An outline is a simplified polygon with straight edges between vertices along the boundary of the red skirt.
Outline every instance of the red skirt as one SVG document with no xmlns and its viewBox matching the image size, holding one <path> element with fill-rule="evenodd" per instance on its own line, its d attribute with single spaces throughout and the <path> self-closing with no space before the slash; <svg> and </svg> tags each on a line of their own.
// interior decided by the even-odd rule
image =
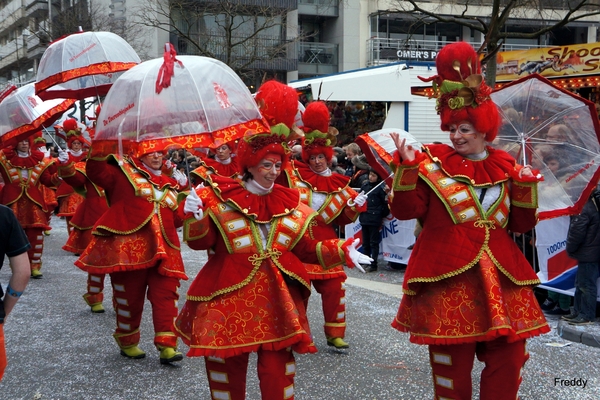
<svg viewBox="0 0 600 400">
<path fill-rule="evenodd" d="M 506 336 L 509 342 L 517 341 L 549 332 L 549 327 L 530 286 L 519 286 L 510 281 L 492 262 L 485 253 L 477 265 L 456 276 L 430 283 L 421 283 L 416 295 L 404 295 L 392 327 L 402 332 L 410 332 L 410 341 L 417 344 L 435 344 L 439 345 L 460 344 L 492 340 L 501 336 Z"/>
<path fill-rule="evenodd" d="M 86 199 L 78 193 L 73 193 L 65 197 L 60 197 L 60 204 L 58 216 L 62 216 L 71 217 L 76 213 L 77 207 Z"/>
<path fill-rule="evenodd" d="M 101 236 L 93 235 L 92 241 L 83 252 L 74 265 L 89 273 L 102 274 L 124 271 L 140 270 L 158 265 L 158 270 L 160 274 L 181 279 L 187 280 L 180 250 L 172 247 L 166 242 L 163 236 L 158 216 L 154 214 L 150 221 L 137 231 L 126 235 L 113 234 L 109 236 Z"/>
<path fill-rule="evenodd" d="M 313 353 L 317 351 L 311 336 L 302 293 L 304 289 L 298 284 L 287 284 L 277 267 L 270 261 L 264 261 L 248 284 L 207 301 L 197 301 L 187 300 L 175 322 L 175 331 L 189 347 L 188 357 L 209 356 L 225 358 L 245 353 L 255 352 L 260 349 L 275 351 L 290 347 L 298 353 Z"/>
</svg>

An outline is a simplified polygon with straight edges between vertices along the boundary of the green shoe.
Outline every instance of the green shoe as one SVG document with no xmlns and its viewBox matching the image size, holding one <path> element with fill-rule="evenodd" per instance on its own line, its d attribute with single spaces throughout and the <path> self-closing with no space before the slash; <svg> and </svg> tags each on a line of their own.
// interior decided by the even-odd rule
<svg viewBox="0 0 600 400">
<path fill-rule="evenodd" d="M 327 345 L 329 346 L 333 346 L 338 349 L 344 349 L 349 348 L 349 346 L 342 338 L 336 337 L 338 338 L 327 338 Z"/>
<path fill-rule="evenodd" d="M 101 303 L 99 303 L 91 306 L 91 312 L 94 313 L 103 313 L 106 311 Z"/>
<path fill-rule="evenodd" d="M 44 276 L 43 275 L 40 270 L 34 269 L 32 270 L 31 271 L 31 278 L 36 279 L 40 279 Z"/>
<path fill-rule="evenodd" d="M 181 352 L 177 352 L 175 348 L 169 347 L 165 347 L 160 350 L 160 363 L 163 364 L 169 364 L 173 362 L 181 361 L 183 358 L 183 356 Z"/>
<path fill-rule="evenodd" d="M 128 358 L 133 359 L 141 359 L 145 357 L 146 355 L 147 354 L 136 345 L 133 346 L 125 348 L 121 348 L 120 354 Z"/>
</svg>

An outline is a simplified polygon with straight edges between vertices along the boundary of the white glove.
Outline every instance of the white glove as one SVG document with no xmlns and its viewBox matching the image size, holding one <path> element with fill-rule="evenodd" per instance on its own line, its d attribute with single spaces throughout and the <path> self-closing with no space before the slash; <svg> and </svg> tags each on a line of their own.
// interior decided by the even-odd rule
<svg viewBox="0 0 600 400">
<path fill-rule="evenodd" d="M 203 211 L 202 209 L 203 203 L 197 194 L 196 190 L 191 190 L 190 194 L 186 198 L 184 206 L 184 213 L 192 213 L 197 220 L 201 220 L 203 217 Z"/>
<path fill-rule="evenodd" d="M 69 155 L 67 151 L 60 149 L 58 151 L 58 159 L 61 164 L 65 164 L 67 163 L 69 159 Z"/>
<path fill-rule="evenodd" d="M 357 205 L 355 206 L 361 207 L 364 205 L 368 198 L 368 196 L 363 192 L 365 191 L 361 191 L 353 200 L 351 198 L 348 202 L 348 205 L 352 207 L 352 206 Z"/>
<path fill-rule="evenodd" d="M 373 259 L 361 253 L 356 249 L 359 243 L 359 239 L 355 239 L 348 247 L 348 252 L 350 259 L 345 261 L 351 261 L 354 266 L 362 272 L 365 273 L 365 271 L 360 264 L 371 264 L 373 261 Z"/>
<path fill-rule="evenodd" d="M 169 169 L 173 168 L 173 164 L 170 160 L 166 160 L 165 163 L 166 168 Z"/>
<path fill-rule="evenodd" d="M 174 169 L 172 176 L 178 183 L 181 187 L 183 187 L 187 185 L 188 180 L 185 174 L 184 174 L 180 171 L 176 169 Z"/>
<path fill-rule="evenodd" d="M 42 150 L 40 150 L 44 155 L 45 158 L 49 158 L 51 154 L 50 149 L 49 149 L 45 147 L 42 149 L 43 148 L 39 148 Z"/>
</svg>

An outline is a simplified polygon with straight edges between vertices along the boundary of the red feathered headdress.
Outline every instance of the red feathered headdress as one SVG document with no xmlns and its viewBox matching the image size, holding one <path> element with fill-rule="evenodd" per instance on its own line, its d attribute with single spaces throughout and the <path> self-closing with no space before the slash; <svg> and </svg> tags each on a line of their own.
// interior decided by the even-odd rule
<svg viewBox="0 0 600 400">
<path fill-rule="evenodd" d="M 333 156 L 333 147 L 336 142 L 336 138 L 337 130 L 329 126 L 330 118 L 329 110 L 325 103 L 321 101 L 315 101 L 308 104 L 302 116 L 304 125 L 302 129 L 305 131 L 302 152 L 302 158 L 304 162 L 308 163 L 310 156 L 323 154 L 329 162 Z"/>
<path fill-rule="evenodd" d="M 237 155 L 241 171 L 245 172 L 248 168 L 256 165 L 269 153 L 279 154 L 282 158 L 282 170 L 287 165 L 289 150 L 287 144 L 290 138 L 298 106 L 297 96 L 294 89 L 282 83 L 273 80 L 265 82 L 256 93 L 255 99 L 264 118 L 272 129 L 269 133 L 249 133 L 239 141 Z"/>
<path fill-rule="evenodd" d="M 472 46 L 465 42 L 456 42 L 447 45 L 437 54 L 436 65 L 438 75 L 426 80 L 434 80 L 433 87 L 437 100 L 436 109 L 441 118 L 441 129 L 449 132 L 449 125 L 463 121 L 469 121 L 477 131 L 486 134 L 486 141 L 491 142 L 496 137 L 501 121 L 496 104 L 491 100 L 490 96 L 492 89 L 485 83 L 481 74 L 481 69 L 478 55 Z"/>
<path fill-rule="evenodd" d="M 84 145 L 88 145 L 89 147 L 89 142 L 83 137 L 81 129 L 78 124 L 77 120 L 73 118 L 69 118 L 64 121 L 62 126 L 58 125 L 55 126 L 55 131 L 57 127 L 63 130 L 66 136 L 59 135 L 66 140 L 69 149 L 74 141 L 80 141 Z"/>
</svg>

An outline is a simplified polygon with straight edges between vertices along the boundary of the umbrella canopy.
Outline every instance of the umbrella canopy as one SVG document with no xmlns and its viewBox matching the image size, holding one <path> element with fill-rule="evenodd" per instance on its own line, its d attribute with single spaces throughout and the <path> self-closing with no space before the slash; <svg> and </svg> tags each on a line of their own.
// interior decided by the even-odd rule
<svg viewBox="0 0 600 400">
<path fill-rule="evenodd" d="M 0 141 L 3 146 L 13 144 L 25 139 L 35 132 L 45 127 L 49 127 L 66 111 L 76 102 L 72 99 L 55 99 L 46 101 L 42 101 L 35 93 L 34 83 L 22 86 L 18 89 L 14 86 L 8 89 L 0 95 Z"/>
<path fill-rule="evenodd" d="M 69 35 L 54 42 L 46 49 L 40 61 L 37 74 L 35 88 L 37 95 L 44 100 L 56 98 L 73 98 L 80 99 L 96 96 L 104 96 L 121 73 L 140 63 L 140 59 L 131 46 L 122 38 L 112 32 L 80 32 Z"/>
<path fill-rule="evenodd" d="M 176 59 L 171 57 L 171 66 L 162 59 L 156 59 L 144 62 L 124 73 L 115 83 L 109 92 L 97 120 L 96 131 L 92 146 L 92 156 L 98 157 L 109 154 L 137 152 L 149 149 L 162 150 L 173 147 L 196 148 L 222 144 L 241 138 L 245 134 L 265 132 L 269 129 L 247 87 L 233 70 L 219 60 L 198 56 L 181 56 Z M 172 74 L 165 74 L 165 70 L 170 70 Z"/>
<path fill-rule="evenodd" d="M 405 138 L 407 145 L 410 145 L 419 150 L 423 146 L 416 138 L 406 131 L 401 129 L 386 128 L 380 130 L 369 132 L 358 136 L 355 141 L 359 146 L 367 158 L 370 164 L 383 179 L 387 179 L 394 172 L 390 169 L 389 165 L 393 158 L 393 154 L 396 150 L 395 144 L 390 135 L 393 132 L 400 134 L 401 139 Z"/>
<path fill-rule="evenodd" d="M 600 175 L 600 127 L 595 107 L 593 103 L 577 95 L 556 87 L 548 80 L 538 75 L 534 74 L 505 86 L 493 93 L 491 97 L 498 106 L 503 120 L 503 124 L 492 146 L 508 151 L 519 163 L 531 165 L 542 173 L 544 181 L 539 184 L 539 218 L 543 219 L 579 213 L 598 182 Z"/>
</svg>

